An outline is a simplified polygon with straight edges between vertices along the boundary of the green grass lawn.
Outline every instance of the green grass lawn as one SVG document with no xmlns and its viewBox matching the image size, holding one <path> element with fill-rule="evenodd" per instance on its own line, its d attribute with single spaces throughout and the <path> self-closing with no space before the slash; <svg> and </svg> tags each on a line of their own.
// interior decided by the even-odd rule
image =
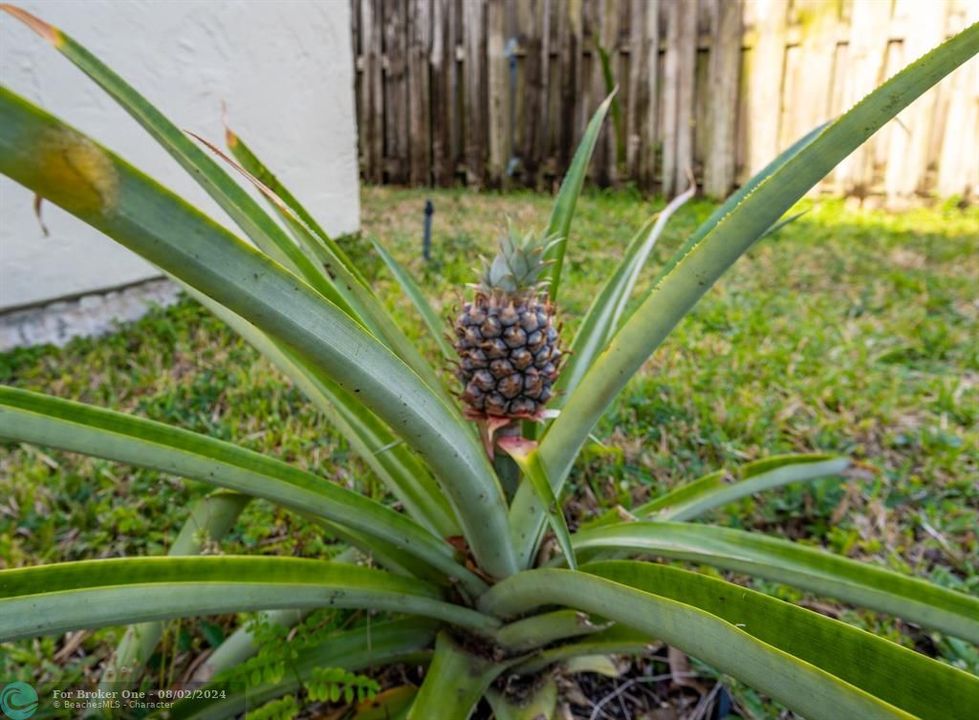
<svg viewBox="0 0 979 720">
<path fill-rule="evenodd" d="M 602 442 L 587 449 L 574 476 L 571 518 L 620 502 L 647 497 L 707 472 L 779 452 L 819 450 L 848 454 L 856 463 L 849 476 L 778 491 L 717 511 L 714 522 L 786 536 L 923 577 L 966 592 L 979 593 L 979 431 L 977 315 L 979 210 L 942 206 L 896 215 L 848 210 L 841 201 L 806 202 L 810 212 L 749 252 L 659 349 L 595 431 Z M 123 410 L 240 443 L 308 468 L 335 482 L 382 494 L 345 442 L 266 361 L 193 302 L 185 301 L 100 339 L 75 341 L 64 348 L 36 348 L 0 355 L 1 382 Z M 0 567 L 119 555 L 163 554 L 178 530 L 191 500 L 208 488 L 178 478 L 60 452 L 0 444 Z M 543 227 L 551 202 L 550 196 L 366 188 L 363 192 L 363 233 L 381 239 L 412 271 L 446 314 L 475 275 L 480 255 L 490 254 L 508 214 L 518 227 Z M 568 337 L 634 231 L 658 205 L 626 192 L 585 194 L 570 243 L 560 309 Z M 93 677 L 122 631 L 109 628 L 85 635 L 75 651 L 61 654 L 63 637 L 0 645 L 0 676 L 71 681 Z M 224 551 L 312 556 L 332 551 L 330 540 L 295 515 L 253 502 L 223 547 Z M 975 649 L 869 612 L 854 610 L 760 582 L 762 589 L 791 598 L 977 672 L 979 663 Z M 178 678 L 195 654 L 219 639 L 231 620 L 174 625 L 155 664 L 161 678 Z M 434 358 L 435 345 L 364 238 L 347 242 L 392 310 Z M 713 206 L 695 201 L 679 212 L 650 261 L 646 280 Z M 427 265 L 420 258 L 422 209 L 426 196 L 435 200 L 433 260 Z"/>
</svg>

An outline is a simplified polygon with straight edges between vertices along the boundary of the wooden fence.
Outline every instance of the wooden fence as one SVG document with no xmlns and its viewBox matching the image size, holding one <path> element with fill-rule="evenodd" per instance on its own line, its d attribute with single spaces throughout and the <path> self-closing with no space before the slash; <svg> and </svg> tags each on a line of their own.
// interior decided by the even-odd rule
<svg viewBox="0 0 979 720">
<path fill-rule="evenodd" d="M 686 170 L 691 167 L 707 195 L 723 196 L 811 127 L 842 112 L 879 83 L 949 35 L 979 19 L 979 0 L 351 0 L 357 82 L 360 161 L 363 178 L 373 183 L 549 187 L 562 176 L 589 117 L 606 93 L 599 47 L 605 51 L 619 91 L 617 116 L 609 121 L 596 153 L 591 177 L 600 184 L 632 182 L 645 191 L 675 194 L 686 186 Z M 821 189 L 861 196 L 884 194 L 892 201 L 920 194 L 975 194 L 979 189 L 979 60 L 974 59 L 919 100 L 837 168 Z"/>
</svg>

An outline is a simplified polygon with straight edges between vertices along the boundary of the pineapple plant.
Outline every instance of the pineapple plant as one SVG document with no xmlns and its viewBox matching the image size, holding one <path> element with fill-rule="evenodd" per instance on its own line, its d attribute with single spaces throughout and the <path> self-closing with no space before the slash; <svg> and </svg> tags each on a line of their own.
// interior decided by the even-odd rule
<svg viewBox="0 0 979 720">
<path fill-rule="evenodd" d="M 485 268 L 472 301 L 465 304 L 454 325 L 455 341 L 454 348 L 459 356 L 457 375 L 463 389 L 461 396 L 467 418 L 479 420 L 488 418 L 540 420 L 545 406 L 552 396 L 562 357 L 553 304 L 548 300 L 545 281 L 540 278 L 546 266 L 546 252 L 558 239 L 529 233 L 520 239 L 511 226 L 500 241 L 498 254 Z"/>
<path fill-rule="evenodd" d="M 80 453 L 188 478 L 218 489 L 195 506 L 168 556 L 97 559 L 0 569 L 0 643 L 105 626 L 129 626 L 102 679 L 136 683 L 169 619 L 261 610 L 265 623 L 288 627 L 319 607 L 355 610 L 349 625 L 289 654 L 288 673 L 258 674 L 245 688 L 223 687 L 208 703 L 180 702 L 171 709 L 174 719 L 294 714 L 301 684 L 312 701 L 321 680 L 404 662 L 426 669 L 421 684 L 388 689 L 354 716 L 466 720 L 479 704 L 499 718 L 555 716 L 556 675 L 602 654 L 643 652 L 653 640 L 667 643 L 767 694 L 810 720 L 972 717 L 979 706 L 979 678 L 806 607 L 665 560 L 747 574 L 892 615 L 937 633 L 979 644 L 979 599 L 892 570 L 759 533 L 694 522 L 710 510 L 761 491 L 840 473 L 850 462 L 822 454 L 776 456 L 698 478 L 635 508 L 611 510 L 568 532 L 560 504 L 577 456 L 614 398 L 714 282 L 836 164 L 928 88 L 979 51 L 979 24 L 968 28 L 903 70 L 838 119 L 807 134 L 748 182 L 700 226 L 637 298 L 631 298 L 656 225 L 643 226 L 597 294 L 572 340 L 565 365 L 553 312 L 576 204 L 610 99 L 592 117 L 559 192 L 547 229 L 538 236 L 507 237 L 457 321 L 456 348 L 439 345 L 447 359 L 456 354 L 463 408 L 451 396 L 435 366 L 395 324 L 359 268 L 234 132 L 227 135 L 228 151 L 270 202 L 269 212 L 204 150 L 109 67 L 60 30 L 18 8 L 0 4 L 78 66 L 130 113 L 210 194 L 250 244 L 79 131 L 9 90 L 0 87 L 0 172 L 157 265 L 277 366 L 340 431 L 398 503 L 374 499 L 315 473 L 229 442 L 147 419 L 14 387 L 0 387 L 0 439 Z M 200 553 L 215 546 L 254 497 L 315 520 L 345 551 L 327 559 Z M 195 679 L 213 688 L 221 673 L 260 656 L 258 635 L 242 625 L 199 665 Z M 540 419 L 540 424 L 515 423 L 498 443 L 514 460 L 517 473 L 505 480 L 474 425 L 508 423 L 517 418 Z M 379 247 L 379 251 L 435 333 L 445 328 L 409 274 Z M 550 521 L 561 553 L 543 553 Z M 530 699 L 509 692 L 513 684 L 533 689 Z M 549 397 L 561 413 L 544 411 Z"/>
</svg>

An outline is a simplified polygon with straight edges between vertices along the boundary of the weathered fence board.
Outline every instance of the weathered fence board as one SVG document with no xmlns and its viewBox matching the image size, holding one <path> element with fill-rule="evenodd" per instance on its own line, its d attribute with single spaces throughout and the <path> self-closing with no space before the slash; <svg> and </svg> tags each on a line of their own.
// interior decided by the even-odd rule
<svg viewBox="0 0 979 720">
<path fill-rule="evenodd" d="M 704 192 L 710 196 L 719 197 L 725 195 L 734 183 L 736 167 L 736 155 L 735 151 L 737 108 L 739 81 L 738 72 L 741 62 L 741 12 L 738 3 L 714 0 L 714 21 L 712 33 L 707 97 L 710 101 L 706 118 L 708 129 L 706 155 L 703 177 Z"/>
<path fill-rule="evenodd" d="M 964 188 L 970 187 L 974 190 L 979 187 L 979 165 L 976 161 L 975 139 L 979 132 L 979 102 L 962 102 L 961 98 L 979 98 L 979 63 L 974 60 L 957 70 L 949 77 L 949 83 L 945 88 L 945 121 L 940 138 L 937 189 L 939 194 L 945 196 L 962 193 Z M 969 5 L 951 18 L 949 30 L 953 32 L 979 21 L 979 1 Z"/>
<path fill-rule="evenodd" d="M 454 70 L 455 66 L 454 51 L 455 46 L 450 14 L 454 3 L 450 0 L 434 0 L 432 9 L 433 27 L 430 61 L 431 73 L 431 118 L 432 126 L 431 145 L 432 181 L 438 185 L 452 184 L 455 173 L 452 139 Z M 364 167 L 364 176 L 373 180 L 373 175 Z"/>
<path fill-rule="evenodd" d="M 979 19 L 979 0 L 415 0 L 352 0 L 361 170 L 364 179 L 373 183 L 552 187 L 564 172 L 587 121 L 606 93 L 601 54 L 606 53 L 618 89 L 616 118 L 607 123 L 596 150 L 590 177 L 599 184 L 633 183 L 644 191 L 673 194 L 684 189 L 689 168 L 709 196 L 724 196 L 809 128 L 844 111 L 882 81 L 942 39 Z M 973 60 L 911 106 L 833 172 L 822 188 L 862 196 L 882 194 L 892 200 L 934 194 L 979 194 L 979 61 Z"/>
<path fill-rule="evenodd" d="M 464 75 L 463 84 L 465 92 L 465 133 L 466 180 L 470 185 L 479 186 L 485 178 L 487 148 L 486 125 L 486 96 L 484 84 L 486 51 L 485 18 L 485 3 L 478 1 L 462 0 L 462 25 L 464 44 Z"/>
<path fill-rule="evenodd" d="M 642 62 L 642 73 L 645 77 L 642 92 L 643 100 L 639 103 L 637 111 L 640 115 L 641 128 L 638 134 L 639 150 L 639 173 L 636 177 L 641 187 L 648 189 L 654 187 L 657 155 L 656 141 L 659 127 L 658 116 L 660 39 L 659 8 L 660 0 L 650 0 L 645 5 L 646 17 L 644 38 L 646 42 L 644 50 L 647 54 Z"/>
</svg>

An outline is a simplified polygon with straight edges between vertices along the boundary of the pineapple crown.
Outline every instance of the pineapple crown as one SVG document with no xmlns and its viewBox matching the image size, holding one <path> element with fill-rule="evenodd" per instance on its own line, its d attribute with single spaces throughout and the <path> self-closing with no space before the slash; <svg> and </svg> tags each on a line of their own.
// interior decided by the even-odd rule
<svg viewBox="0 0 979 720">
<path fill-rule="evenodd" d="M 549 262 L 545 258 L 548 251 L 560 238 L 556 235 L 543 235 L 537 236 L 531 231 L 521 238 L 516 232 L 508 218 L 508 231 L 500 238 L 499 251 L 492 262 L 484 262 L 484 270 L 477 288 L 485 293 L 500 292 L 507 294 L 518 294 L 535 290 L 545 285 L 546 281 L 540 281 L 540 275 Z"/>
</svg>

